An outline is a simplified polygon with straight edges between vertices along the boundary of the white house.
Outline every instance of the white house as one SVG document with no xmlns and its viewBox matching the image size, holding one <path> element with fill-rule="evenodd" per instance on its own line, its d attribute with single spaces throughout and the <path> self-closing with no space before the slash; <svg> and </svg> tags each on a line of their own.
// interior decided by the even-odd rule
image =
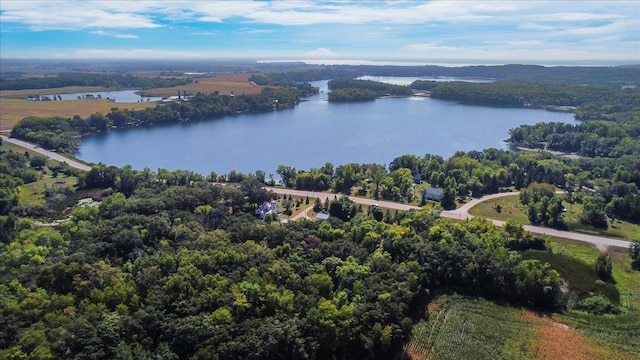
<svg viewBox="0 0 640 360">
<path fill-rule="evenodd" d="M 443 194 L 443 189 L 441 188 L 426 188 L 424 194 L 424 198 L 428 200 L 441 201 Z"/>
<path fill-rule="evenodd" d="M 318 213 L 316 216 L 316 221 L 327 221 L 330 216 L 329 214 L 323 213 Z"/>
<path fill-rule="evenodd" d="M 279 213 L 279 209 L 278 205 L 276 201 L 271 201 L 269 202 L 264 202 L 259 208 L 255 210 L 255 214 L 260 216 L 261 219 L 265 217 L 268 214 L 272 213 L 277 214 Z"/>
</svg>

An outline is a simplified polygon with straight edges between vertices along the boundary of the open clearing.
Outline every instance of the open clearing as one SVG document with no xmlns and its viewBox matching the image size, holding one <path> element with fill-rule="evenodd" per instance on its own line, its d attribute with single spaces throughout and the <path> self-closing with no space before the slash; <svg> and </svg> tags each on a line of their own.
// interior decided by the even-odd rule
<svg viewBox="0 0 640 360">
<path fill-rule="evenodd" d="M 640 226 L 624 221 L 615 220 L 607 230 L 599 229 L 588 225 L 582 224 L 579 220 L 583 210 L 582 205 L 577 203 L 572 204 L 563 202 L 568 211 L 564 215 L 564 219 L 568 226 L 568 230 L 593 235 L 623 238 L 624 239 L 632 239 L 640 237 Z M 475 216 L 504 221 L 512 219 L 524 225 L 532 225 L 527 217 L 527 206 L 520 204 L 519 195 L 512 195 L 482 202 L 470 209 L 469 213 Z M 501 208 L 501 212 L 495 211 L 498 204 Z"/>
</svg>

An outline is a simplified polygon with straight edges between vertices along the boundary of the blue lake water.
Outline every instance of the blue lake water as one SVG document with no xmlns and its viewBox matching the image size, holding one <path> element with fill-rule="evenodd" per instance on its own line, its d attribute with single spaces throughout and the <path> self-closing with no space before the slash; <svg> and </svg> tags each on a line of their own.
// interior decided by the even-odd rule
<svg viewBox="0 0 640 360">
<path fill-rule="evenodd" d="M 322 89 L 320 94 L 309 98 L 293 109 L 259 114 L 246 114 L 190 123 L 113 130 L 83 138 L 76 157 L 85 161 L 120 166 L 130 164 L 136 169 L 185 169 L 204 174 L 211 172 L 224 173 L 234 170 L 245 173 L 260 170 L 274 174 L 280 163 L 300 169 L 319 168 L 327 162 L 339 165 L 351 162 L 387 164 L 396 157 L 405 154 L 424 155 L 428 153 L 449 157 L 457 151 L 481 150 L 491 148 L 507 149 L 508 130 L 523 124 L 542 122 L 576 123 L 572 114 L 534 109 L 499 108 L 464 105 L 453 102 L 420 97 L 379 99 L 373 102 L 337 104 L 327 102 L 327 81 L 312 83 Z"/>
<path fill-rule="evenodd" d="M 55 96 L 59 96 L 63 100 L 77 100 L 79 96 L 81 98 L 89 94 L 97 98 L 99 94 L 102 99 L 109 99 L 113 100 L 118 103 L 131 103 L 141 101 L 156 101 L 161 99 L 161 97 L 143 97 L 136 93 L 141 90 L 118 90 L 116 91 L 109 91 L 87 92 L 82 92 L 62 94 L 51 94 L 45 95 L 51 98 Z"/>
</svg>

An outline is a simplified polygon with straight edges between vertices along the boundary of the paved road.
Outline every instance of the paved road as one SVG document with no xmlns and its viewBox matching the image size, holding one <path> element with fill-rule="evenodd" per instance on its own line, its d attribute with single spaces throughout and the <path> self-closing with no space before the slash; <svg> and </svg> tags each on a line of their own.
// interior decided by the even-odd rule
<svg viewBox="0 0 640 360">
<path fill-rule="evenodd" d="M 629 241 L 585 234 L 529 225 L 524 225 L 524 230 L 537 234 L 554 236 L 593 244 L 601 250 L 606 250 L 608 246 L 628 248 L 630 243 Z M 497 198 L 519 194 L 519 192 L 507 192 L 502 193 L 487 195 L 480 198 L 473 199 L 456 210 L 442 211 L 440 216 L 453 219 L 468 219 L 474 217 L 467 212 L 474 206 L 481 202 Z M 319 198 L 323 203 L 327 199 L 333 200 L 341 196 L 340 194 L 295 190 L 271 187 L 267 187 L 267 189 L 279 194 L 290 194 L 296 196 L 308 197 L 311 199 Z M 348 197 L 356 203 L 360 204 L 369 205 L 377 204 L 381 207 L 385 208 L 403 210 L 416 210 L 421 208 L 415 206 L 385 201 L 378 201 L 370 199 L 355 197 Z M 487 219 L 498 226 L 503 226 L 505 221 Z"/>
<path fill-rule="evenodd" d="M 61 155 L 57 153 L 46 150 L 39 147 L 30 143 L 12 138 L 9 138 L 3 135 L 0 135 L 4 141 L 26 148 L 30 150 L 46 156 L 51 159 L 55 160 L 59 162 L 65 162 L 71 167 L 85 171 L 91 170 L 91 167 L 68 158 Z"/>
</svg>

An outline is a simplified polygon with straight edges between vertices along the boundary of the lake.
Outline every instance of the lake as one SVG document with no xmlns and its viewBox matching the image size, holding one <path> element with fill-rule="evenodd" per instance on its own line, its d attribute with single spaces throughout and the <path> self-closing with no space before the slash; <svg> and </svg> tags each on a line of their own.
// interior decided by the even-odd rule
<svg viewBox="0 0 640 360">
<path fill-rule="evenodd" d="M 81 92 L 62 94 L 51 94 L 45 95 L 51 98 L 59 96 L 62 100 L 77 100 L 78 97 L 83 98 L 87 95 L 91 95 L 95 97 L 99 96 L 104 99 L 110 99 L 117 103 L 132 103 L 140 101 L 156 101 L 161 100 L 161 97 L 143 97 L 136 93 L 141 90 L 132 90 L 101 91 L 93 92 Z"/>
<path fill-rule="evenodd" d="M 208 175 L 212 171 L 221 174 L 234 170 L 245 173 L 261 170 L 274 174 L 279 164 L 293 166 L 300 170 L 320 167 L 329 161 L 337 166 L 351 162 L 389 164 L 395 157 L 405 154 L 424 155 L 428 153 L 449 157 L 457 151 L 481 150 L 491 148 L 507 149 L 508 130 L 523 124 L 533 124 L 539 122 L 560 122 L 576 124 L 572 114 L 535 109 L 502 108 L 474 106 L 422 97 L 379 99 L 373 102 L 336 104 L 327 102 L 327 81 L 312 82 L 322 90 L 320 94 L 309 98 L 293 109 L 257 114 L 246 114 L 183 124 L 117 129 L 83 138 L 76 156 L 85 161 L 120 166 L 130 164 L 135 169 L 185 169 Z"/>
</svg>

